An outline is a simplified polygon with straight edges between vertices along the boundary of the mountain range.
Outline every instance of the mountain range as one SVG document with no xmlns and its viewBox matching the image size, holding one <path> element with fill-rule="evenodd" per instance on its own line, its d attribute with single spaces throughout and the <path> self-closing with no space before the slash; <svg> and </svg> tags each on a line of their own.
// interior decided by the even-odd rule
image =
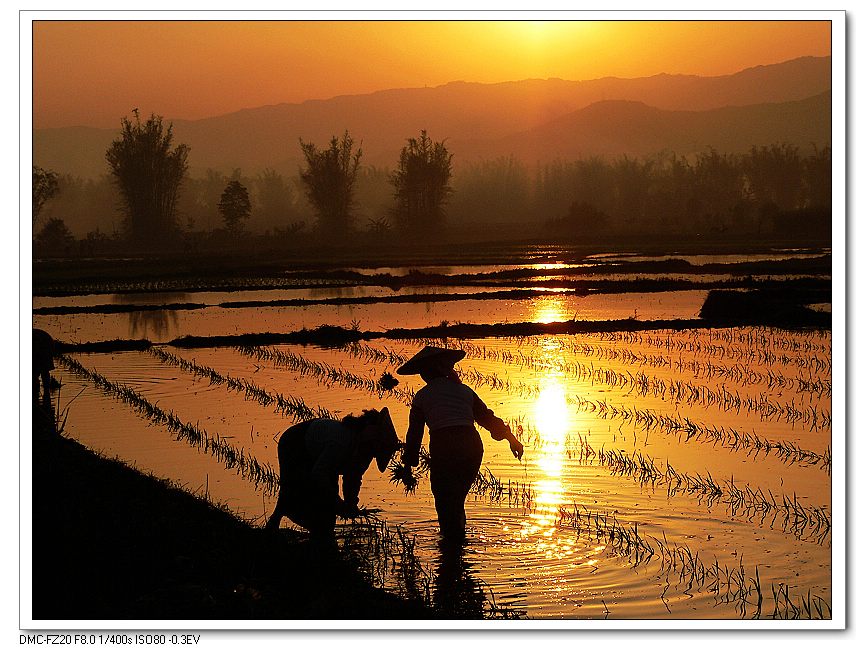
<svg viewBox="0 0 865 650">
<path fill-rule="evenodd" d="M 348 131 L 363 150 L 363 164 L 393 168 L 406 139 L 426 130 L 433 140 L 446 140 L 456 168 L 468 162 L 511 155 L 528 163 L 592 156 L 651 155 L 665 150 L 684 155 L 712 148 L 731 154 L 781 141 L 805 148 L 828 145 L 831 137 L 831 58 L 805 57 L 781 63 L 750 68 L 734 74 L 714 77 L 662 74 L 638 79 L 605 78 L 585 81 L 527 80 L 493 84 L 455 82 L 432 88 L 391 89 L 367 94 L 253 108 L 195 121 L 171 120 L 175 141 L 190 145 L 190 172 L 197 176 L 210 167 L 227 173 L 238 167 L 247 175 L 268 168 L 294 174 L 301 162 L 300 139 L 325 146 L 332 136 Z M 33 130 L 34 165 L 86 178 L 106 174 L 105 151 L 119 132 L 120 116 L 117 129 L 78 127 Z"/>
</svg>

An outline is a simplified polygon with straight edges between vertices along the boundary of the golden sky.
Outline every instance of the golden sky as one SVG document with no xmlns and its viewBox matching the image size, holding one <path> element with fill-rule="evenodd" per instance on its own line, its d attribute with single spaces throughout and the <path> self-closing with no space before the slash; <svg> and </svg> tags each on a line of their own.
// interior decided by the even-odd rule
<svg viewBox="0 0 865 650">
<path fill-rule="evenodd" d="M 154 112 L 169 119 L 197 119 L 259 106 L 395 88 L 434 86 L 457 80 L 493 83 L 531 78 L 593 79 L 606 76 L 641 77 L 660 73 L 714 75 L 730 74 L 751 66 L 775 63 L 805 55 L 830 55 L 830 23 L 826 21 L 498 21 L 314 21 L 234 21 L 34 21 L 33 26 L 33 126 L 37 128 L 79 125 L 114 127 L 137 106 L 144 116 Z"/>
</svg>

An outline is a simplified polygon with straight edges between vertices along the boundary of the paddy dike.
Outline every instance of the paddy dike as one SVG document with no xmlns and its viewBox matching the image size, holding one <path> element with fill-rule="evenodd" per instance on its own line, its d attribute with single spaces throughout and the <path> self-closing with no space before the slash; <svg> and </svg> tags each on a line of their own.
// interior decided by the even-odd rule
<svg viewBox="0 0 865 650">
<path fill-rule="evenodd" d="M 113 266 L 107 261 L 79 261 L 75 264 L 47 260 L 34 266 L 33 296 L 59 297 L 86 294 L 123 294 L 149 292 L 249 291 L 300 288 L 386 287 L 395 291 L 412 287 L 487 287 L 512 288 L 524 286 L 567 289 L 578 291 L 611 293 L 679 290 L 687 288 L 755 288 L 772 280 L 758 280 L 754 276 L 829 276 L 831 272 L 831 254 L 801 259 L 771 259 L 737 262 L 697 264 L 680 258 L 645 261 L 586 262 L 582 257 L 569 258 L 551 267 L 536 259 L 502 258 L 481 262 L 446 256 L 436 260 L 414 260 L 410 263 L 381 259 L 375 262 L 356 260 L 352 268 L 341 268 L 334 262 L 303 265 L 301 261 L 239 266 L 207 260 L 198 265 L 171 260 L 113 260 Z M 461 267 L 467 264 L 485 266 L 525 264 L 538 267 L 464 273 L 434 272 L 433 268 Z M 383 264 L 402 264 L 408 271 L 402 275 L 381 271 Z M 731 281 L 701 281 L 698 276 L 728 275 Z M 645 274 L 686 276 L 678 280 L 661 277 L 646 280 Z M 621 279 L 603 279 L 611 273 Z M 440 260 L 448 260 L 446 267 Z"/>
<path fill-rule="evenodd" d="M 712 298 L 706 317 L 694 319 L 659 320 L 642 321 L 635 319 L 626 319 L 602 321 L 571 321 L 544 323 L 529 322 L 486 324 L 459 323 L 411 329 L 397 328 L 381 332 L 366 331 L 329 325 L 283 333 L 270 332 L 212 336 L 184 336 L 169 341 L 168 345 L 185 348 L 279 345 L 284 344 L 318 345 L 325 347 L 340 346 L 355 342 L 382 339 L 398 340 L 435 339 L 476 339 L 500 337 L 524 337 L 544 335 L 711 329 L 719 327 L 764 326 L 790 330 L 825 330 L 831 328 L 831 313 L 813 311 L 805 308 L 795 299 L 785 297 L 783 293 L 774 293 L 767 298 L 769 309 L 754 309 L 753 306 L 763 304 L 760 296 L 753 296 L 750 292 L 731 297 Z M 57 341 L 57 353 L 83 352 L 87 353 L 146 350 L 154 344 L 146 339 L 117 339 L 117 340 L 71 343 Z M 716 307 L 721 302 L 725 308 L 719 312 Z"/>
<path fill-rule="evenodd" d="M 163 480 L 141 474 L 125 464 L 99 456 L 73 440 L 50 434 L 50 423 L 34 411 L 36 430 L 33 445 L 32 611 L 34 620 L 207 620 L 430 619 L 430 610 L 420 603 L 407 601 L 369 585 L 357 569 L 344 559 L 315 551 L 305 536 L 286 529 L 272 536 L 213 504 Z"/>
</svg>

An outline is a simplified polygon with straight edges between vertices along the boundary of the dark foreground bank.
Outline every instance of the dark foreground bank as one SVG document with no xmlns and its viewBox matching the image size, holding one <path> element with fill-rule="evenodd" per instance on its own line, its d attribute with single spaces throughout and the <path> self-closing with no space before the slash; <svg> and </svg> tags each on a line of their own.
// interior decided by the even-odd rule
<svg viewBox="0 0 865 650">
<path fill-rule="evenodd" d="M 357 570 L 340 557 L 324 556 L 312 548 L 305 537 L 285 530 L 272 537 L 229 513 L 162 480 L 143 475 L 119 462 L 99 457 L 71 439 L 39 435 L 33 442 L 33 620 L 124 620 L 273 619 L 308 621 L 319 619 L 429 619 L 431 611 L 419 603 L 409 602 L 367 584 Z"/>
</svg>

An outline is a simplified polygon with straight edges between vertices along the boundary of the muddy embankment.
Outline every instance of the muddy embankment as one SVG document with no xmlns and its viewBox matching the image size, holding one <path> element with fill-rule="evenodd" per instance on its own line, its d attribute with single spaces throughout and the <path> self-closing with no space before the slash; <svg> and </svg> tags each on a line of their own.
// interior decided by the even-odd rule
<svg viewBox="0 0 865 650">
<path fill-rule="evenodd" d="M 158 292 L 245 291 L 310 287 L 321 288 L 372 286 L 391 288 L 465 286 L 512 288 L 526 286 L 605 292 L 674 290 L 688 284 L 688 280 L 640 279 L 639 275 L 724 275 L 733 277 L 729 288 L 755 288 L 760 281 L 755 276 L 829 276 L 831 272 L 831 255 L 814 257 L 725 263 L 696 264 L 679 258 L 647 261 L 586 262 L 583 258 L 564 259 L 549 267 L 537 259 L 503 258 L 492 261 L 450 259 L 447 266 L 435 260 L 418 260 L 418 266 L 425 264 L 442 271 L 418 270 L 409 263 L 386 260 L 358 261 L 353 269 L 337 267 L 335 262 L 304 265 L 297 260 L 266 264 L 209 264 L 201 266 L 173 261 L 164 264 L 157 260 L 118 260 L 76 264 L 57 262 L 34 264 L 33 296 L 64 296 L 84 294 Z M 448 273 L 449 265 L 513 265 L 522 263 L 535 267 L 472 273 Z M 405 274 L 377 272 L 385 263 L 409 269 Z M 635 275 L 632 280 L 604 280 L 601 275 Z"/>
<path fill-rule="evenodd" d="M 195 276 L 181 274 L 163 278 L 102 280 L 84 275 L 56 282 L 35 282 L 33 295 L 57 297 L 88 294 L 232 292 L 238 291 L 378 287 L 391 288 L 393 295 L 278 298 L 267 300 L 224 300 L 215 304 L 195 301 L 153 303 L 145 299 L 87 305 L 56 305 L 35 307 L 33 315 L 111 314 L 151 311 L 183 311 L 213 308 L 235 309 L 386 304 L 436 303 L 460 301 L 528 300 L 543 296 L 574 296 L 702 290 L 711 292 L 700 318 L 686 321 L 605 321 L 590 323 L 569 322 L 546 325 L 526 323 L 439 326 L 420 330 L 391 329 L 385 332 L 353 332 L 337 335 L 339 341 L 375 338 L 525 336 L 537 334 L 760 325 L 797 329 L 830 326 L 831 316 L 808 309 L 808 305 L 832 303 L 831 255 L 807 258 L 727 263 L 696 264 L 680 259 L 602 263 L 564 269 L 526 268 L 474 273 L 445 274 L 410 270 L 404 275 L 366 273 L 351 269 L 285 270 L 275 274 L 273 269 L 247 269 L 237 274 L 235 269 L 208 269 Z M 243 344 L 255 344 L 254 336 L 268 342 L 328 343 L 334 328 L 320 328 L 322 332 L 300 332 L 278 335 L 252 332 Z M 662 273 L 679 274 L 679 278 L 663 277 Z M 219 346 L 224 336 L 212 340 Z M 270 270 L 271 275 L 254 273 Z M 460 286 L 462 291 L 447 291 Z M 411 287 L 412 293 L 400 293 Z M 479 291 L 464 290 L 475 286 Z"/>
<path fill-rule="evenodd" d="M 364 331 L 329 325 L 283 333 L 268 332 L 213 336 L 184 336 L 167 343 L 175 347 L 190 348 L 234 346 L 254 346 L 288 344 L 339 346 L 358 341 L 430 339 L 470 339 L 642 331 L 704 329 L 755 326 L 801 331 L 831 329 L 832 313 L 812 310 L 806 305 L 832 299 L 822 290 L 816 293 L 785 288 L 761 291 L 710 291 L 698 319 L 652 320 L 625 319 L 601 321 L 568 321 L 544 323 L 530 322 L 481 324 L 457 323 L 410 329 L 396 328 L 385 331 Z M 153 344 L 145 339 L 119 339 L 108 341 L 97 341 L 73 344 L 57 341 L 57 353 L 146 350 Z"/>
<path fill-rule="evenodd" d="M 411 602 L 370 586 L 355 566 L 341 555 L 328 554 L 312 547 L 306 536 L 286 529 L 274 535 L 241 520 L 226 510 L 163 480 L 142 474 L 120 462 L 99 456 L 74 441 L 52 433 L 42 426 L 51 421 L 40 417 L 35 406 L 33 447 L 32 610 L 34 620 L 212 620 L 275 619 L 279 620 L 354 619 L 429 619 L 431 610 L 419 602 Z"/>
</svg>

